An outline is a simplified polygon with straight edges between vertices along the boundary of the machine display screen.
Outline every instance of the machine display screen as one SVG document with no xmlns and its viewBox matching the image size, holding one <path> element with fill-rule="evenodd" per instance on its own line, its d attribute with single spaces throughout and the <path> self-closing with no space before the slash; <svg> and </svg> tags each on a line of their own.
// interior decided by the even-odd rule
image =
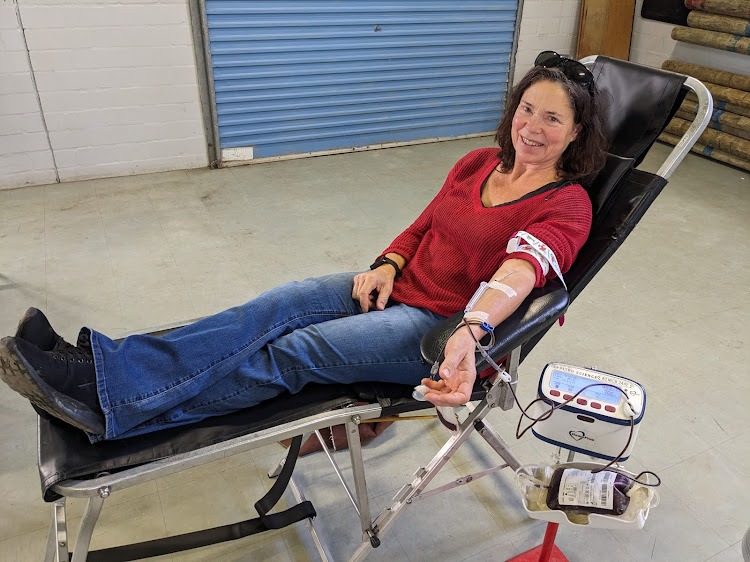
<svg viewBox="0 0 750 562">
<path fill-rule="evenodd" d="M 550 388 L 559 390 L 564 393 L 575 394 L 582 388 L 590 384 L 594 384 L 598 381 L 559 371 L 553 369 L 550 379 Z M 583 391 L 580 396 L 600 401 L 615 404 L 619 404 L 621 393 L 618 389 L 611 386 L 594 386 Z"/>
</svg>

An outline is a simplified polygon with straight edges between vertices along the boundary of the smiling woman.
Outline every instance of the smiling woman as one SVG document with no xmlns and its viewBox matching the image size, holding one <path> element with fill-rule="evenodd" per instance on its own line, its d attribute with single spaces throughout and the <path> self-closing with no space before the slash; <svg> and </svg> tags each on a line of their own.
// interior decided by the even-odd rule
<svg viewBox="0 0 750 562">
<path fill-rule="evenodd" d="M 545 80 L 540 80 L 526 89 L 511 121 L 511 145 L 515 153 L 515 160 L 513 168 L 507 172 L 495 170 L 488 180 L 482 195 L 484 206 L 492 206 L 517 199 L 532 189 L 563 179 L 557 164 L 571 142 L 575 141 L 583 127 L 577 122 L 566 91 L 559 83 Z"/>
<path fill-rule="evenodd" d="M 592 83 L 581 81 L 581 76 L 562 62 L 570 60 L 557 55 L 559 63 L 555 66 L 536 66 L 529 71 L 514 89 L 508 103 L 506 113 L 497 130 L 495 138 L 502 149 L 500 156 L 502 172 L 512 174 L 516 161 L 519 133 L 527 142 L 524 146 L 531 146 L 537 143 L 544 144 L 545 140 L 535 134 L 542 130 L 552 135 L 555 130 L 569 130 L 570 135 L 562 135 L 562 152 L 558 153 L 555 165 L 559 179 L 576 179 L 584 184 L 590 182 L 603 165 L 608 141 L 608 131 L 604 120 L 599 93 Z M 536 114 L 546 117 L 539 120 L 529 119 Z M 552 64 L 543 58 L 540 64 Z M 573 71 L 573 79 L 567 75 Z"/>
<path fill-rule="evenodd" d="M 539 81 L 526 90 L 512 120 L 511 138 L 516 152 L 516 166 L 551 168 L 556 176 L 559 174 L 556 165 L 568 145 L 576 139 L 582 127 L 575 120 L 573 110 L 568 102 L 567 93 L 557 82 Z"/>
</svg>

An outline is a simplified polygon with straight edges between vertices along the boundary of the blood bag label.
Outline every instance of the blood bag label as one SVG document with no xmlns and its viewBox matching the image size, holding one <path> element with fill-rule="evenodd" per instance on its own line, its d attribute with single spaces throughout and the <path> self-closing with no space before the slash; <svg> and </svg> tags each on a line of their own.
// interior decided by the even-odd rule
<svg viewBox="0 0 750 562">
<path fill-rule="evenodd" d="M 559 505 L 578 506 L 613 509 L 614 487 L 616 476 L 615 472 L 603 471 L 593 474 L 590 470 L 564 469 L 561 479 L 558 496 Z"/>
</svg>

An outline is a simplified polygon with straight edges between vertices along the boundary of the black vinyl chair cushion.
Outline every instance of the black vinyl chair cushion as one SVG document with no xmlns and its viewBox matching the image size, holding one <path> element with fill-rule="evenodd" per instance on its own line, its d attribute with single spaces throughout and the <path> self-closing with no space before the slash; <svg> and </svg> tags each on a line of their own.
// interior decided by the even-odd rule
<svg viewBox="0 0 750 562">
<path fill-rule="evenodd" d="M 292 395 L 287 393 L 250 408 L 222 416 L 209 418 L 190 425 L 171 428 L 130 438 L 99 442 L 92 445 L 83 431 L 51 417 L 39 418 L 38 435 L 39 440 L 38 463 L 43 499 L 49 502 L 61 497 L 50 489 L 56 484 L 69 479 L 90 477 L 105 471 L 112 473 L 130 467 L 191 451 L 337 408 L 353 405 L 359 398 L 350 386 L 309 384 L 305 388 L 305 392 Z"/>
</svg>

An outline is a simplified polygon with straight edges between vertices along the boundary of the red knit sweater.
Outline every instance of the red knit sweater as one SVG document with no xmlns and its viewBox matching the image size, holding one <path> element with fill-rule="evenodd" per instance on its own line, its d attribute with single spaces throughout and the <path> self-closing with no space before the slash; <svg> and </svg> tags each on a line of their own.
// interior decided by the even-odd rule
<svg viewBox="0 0 750 562">
<path fill-rule="evenodd" d="M 585 191 L 578 183 L 553 190 L 551 183 L 518 200 L 487 209 L 481 203 L 481 187 L 499 162 L 497 147 L 473 151 L 461 159 L 450 172 L 441 190 L 412 225 L 399 235 L 383 253 L 396 252 L 408 260 L 402 275 L 395 283 L 391 298 L 396 301 L 448 316 L 463 308 L 482 282 L 488 281 L 505 260 L 511 258 L 525 259 L 535 266 L 537 273 L 536 286 L 543 286 L 546 280 L 537 261 L 525 252 L 506 253 L 506 244 L 519 229 L 530 233 L 552 249 L 564 274 L 569 269 L 589 233 L 592 218 L 591 203 Z M 546 277 L 555 277 L 551 267 Z"/>
</svg>

